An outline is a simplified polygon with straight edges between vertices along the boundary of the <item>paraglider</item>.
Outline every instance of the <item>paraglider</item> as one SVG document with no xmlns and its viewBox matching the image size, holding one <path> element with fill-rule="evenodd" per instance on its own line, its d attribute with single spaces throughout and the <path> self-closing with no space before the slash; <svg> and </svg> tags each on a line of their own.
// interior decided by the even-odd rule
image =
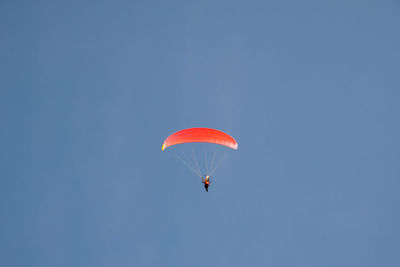
<svg viewBox="0 0 400 267">
<path fill-rule="evenodd" d="M 188 129 L 181 130 L 172 134 L 166 138 L 162 146 L 162 152 L 169 147 L 181 144 L 194 143 L 207 143 L 220 145 L 237 151 L 238 145 L 235 139 L 231 136 L 219 130 L 208 128 L 190 128 Z M 182 150 L 180 149 L 181 155 L 176 155 L 178 159 L 194 173 L 200 177 L 206 191 L 207 193 L 211 182 L 211 176 L 219 166 L 226 156 L 226 153 L 217 161 L 215 161 L 217 152 L 215 150 L 210 166 L 208 163 L 206 149 L 204 153 L 205 160 L 206 174 L 200 170 L 200 168 L 196 158 L 196 153 L 192 149 L 192 159 Z"/>
<path fill-rule="evenodd" d="M 238 145 L 235 139 L 229 135 L 221 131 L 209 128 L 190 128 L 182 130 L 170 135 L 163 143 L 162 150 L 164 150 L 169 147 L 177 144 L 198 142 L 203 143 L 212 143 L 221 145 L 226 146 L 235 150 L 237 149 Z"/>
</svg>

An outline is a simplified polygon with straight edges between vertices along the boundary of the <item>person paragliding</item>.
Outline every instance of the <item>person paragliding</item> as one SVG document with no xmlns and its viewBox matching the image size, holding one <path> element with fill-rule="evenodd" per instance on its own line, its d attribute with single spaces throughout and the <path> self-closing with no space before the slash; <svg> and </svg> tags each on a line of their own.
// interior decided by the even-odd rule
<svg viewBox="0 0 400 267">
<path fill-rule="evenodd" d="M 204 185 L 206 192 L 208 192 L 208 188 L 211 182 L 211 178 L 210 180 L 211 176 L 209 175 L 205 175 L 203 179 L 202 177 L 202 182 Z"/>
<path fill-rule="evenodd" d="M 182 144 L 191 143 L 206 143 L 215 144 L 227 147 L 237 151 L 238 145 L 235 139 L 231 136 L 219 130 L 208 128 L 187 128 L 174 133 L 167 137 L 164 142 L 161 149 L 163 151 L 169 147 Z M 206 169 L 205 172 L 202 172 L 200 168 L 195 155 L 194 150 L 192 150 L 193 157 L 192 161 L 190 158 L 185 152 L 181 150 L 182 156 L 176 155 L 179 160 L 185 165 L 195 174 L 200 177 L 206 191 L 207 193 L 211 182 L 211 177 L 217 168 L 225 157 L 225 155 L 215 162 L 216 156 L 216 151 L 210 165 L 208 165 L 206 151 L 205 154 L 205 165 Z M 204 176 L 202 173 L 206 173 Z"/>
</svg>

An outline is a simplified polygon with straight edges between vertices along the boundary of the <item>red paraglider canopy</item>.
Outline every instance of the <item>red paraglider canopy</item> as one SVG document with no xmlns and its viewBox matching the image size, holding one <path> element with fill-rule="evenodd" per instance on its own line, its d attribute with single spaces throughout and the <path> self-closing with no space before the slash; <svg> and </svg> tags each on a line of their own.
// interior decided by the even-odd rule
<svg viewBox="0 0 400 267">
<path fill-rule="evenodd" d="M 204 143 L 212 143 L 222 145 L 237 150 L 238 145 L 234 138 L 227 134 L 221 131 L 209 128 L 188 128 L 190 129 L 185 129 L 172 134 L 165 140 L 163 144 L 162 149 L 163 150 L 169 147 L 177 144 L 197 142 Z"/>
</svg>

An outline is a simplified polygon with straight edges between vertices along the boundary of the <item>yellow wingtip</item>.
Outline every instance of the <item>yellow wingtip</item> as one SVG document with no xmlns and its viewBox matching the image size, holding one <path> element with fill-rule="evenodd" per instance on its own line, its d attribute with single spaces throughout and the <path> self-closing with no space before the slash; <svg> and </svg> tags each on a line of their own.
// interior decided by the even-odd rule
<svg viewBox="0 0 400 267">
<path fill-rule="evenodd" d="M 162 152 L 165 148 L 165 143 L 163 143 L 162 148 Z"/>
</svg>

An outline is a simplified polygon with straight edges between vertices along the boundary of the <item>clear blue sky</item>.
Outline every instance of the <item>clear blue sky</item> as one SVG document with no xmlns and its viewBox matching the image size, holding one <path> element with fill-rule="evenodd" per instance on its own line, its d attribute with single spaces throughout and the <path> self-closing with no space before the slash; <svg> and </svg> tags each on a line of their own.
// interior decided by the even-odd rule
<svg viewBox="0 0 400 267">
<path fill-rule="evenodd" d="M 2 1 L 0 7 L 0 266 L 100 266 L 317 266 L 400 266 L 400 141 L 400 33 L 400 5 L 397 1 L 100 1 Z M 231 154 L 217 172 L 211 192 L 205 193 L 199 180 L 175 159 L 169 151 L 161 152 L 162 141 L 171 133 L 180 129 L 197 126 L 217 128 L 232 134 L 239 143 L 239 150 Z"/>
</svg>

